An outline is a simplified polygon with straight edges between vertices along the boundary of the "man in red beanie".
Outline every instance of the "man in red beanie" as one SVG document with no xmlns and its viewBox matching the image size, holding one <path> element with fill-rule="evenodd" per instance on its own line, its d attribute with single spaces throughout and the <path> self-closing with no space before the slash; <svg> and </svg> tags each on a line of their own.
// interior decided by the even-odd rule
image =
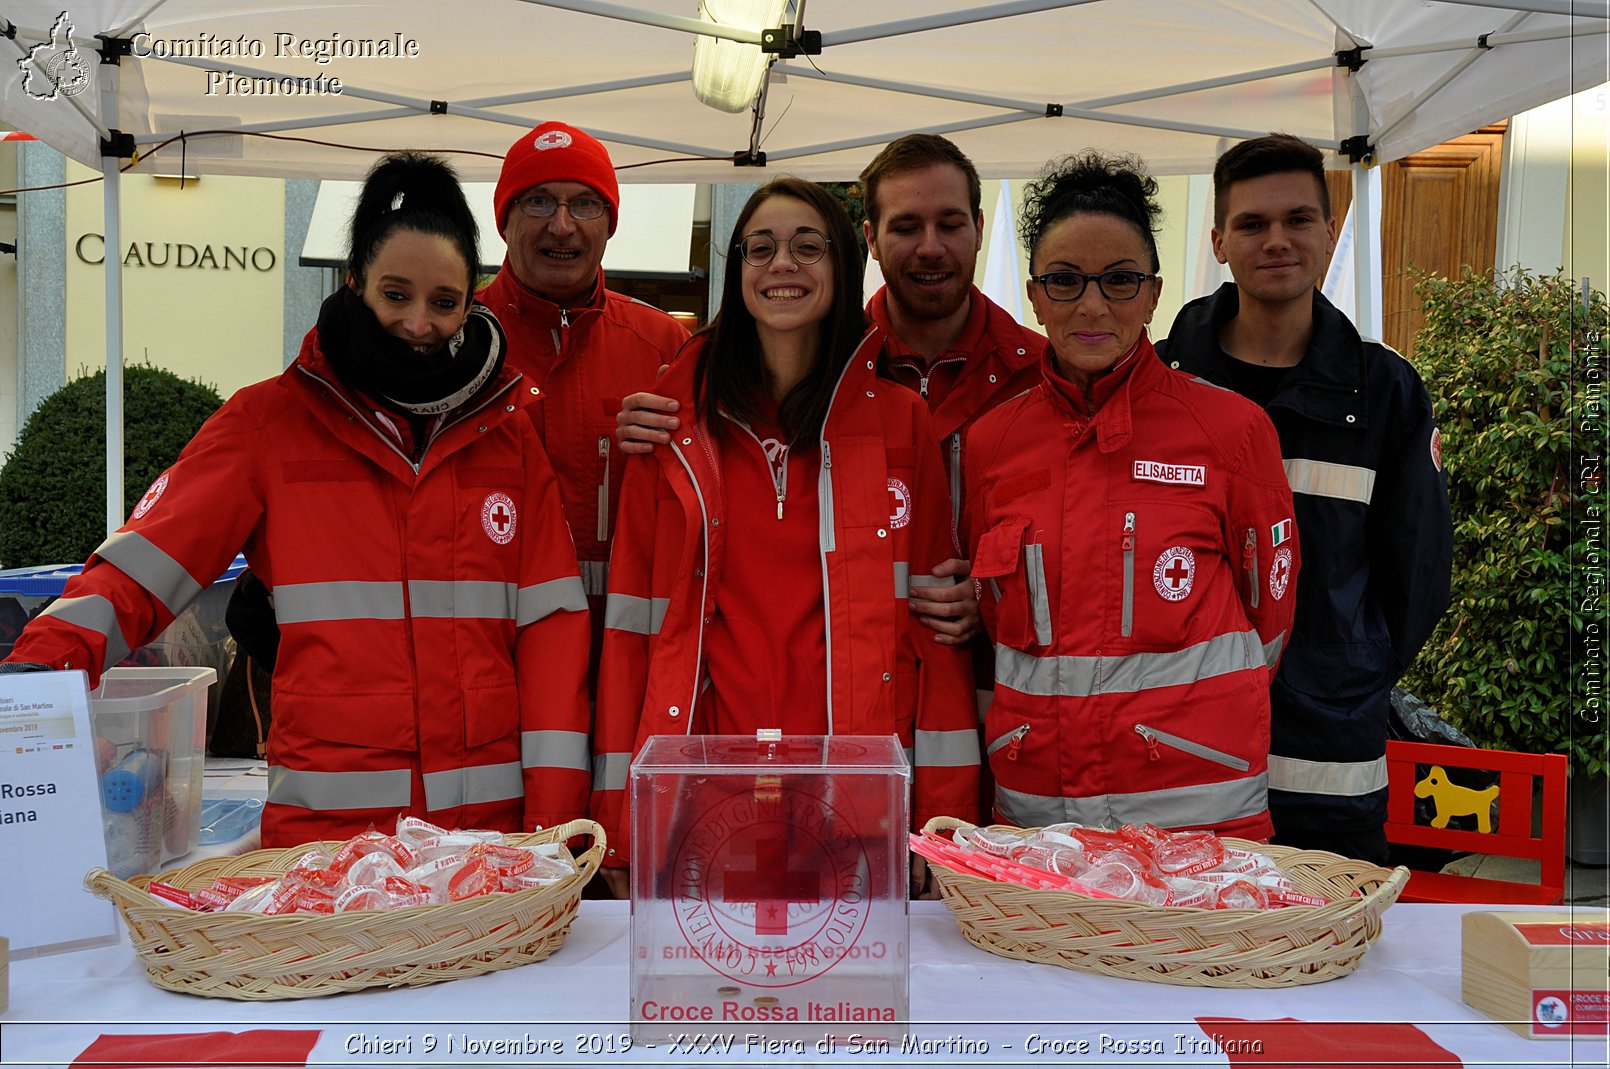
<svg viewBox="0 0 1610 1069">
<path fill-rule="evenodd" d="M 624 461 L 614 443 L 615 416 L 625 395 L 651 385 L 687 337 L 687 331 L 666 313 L 606 288 L 601 266 L 605 248 L 618 223 L 619 189 L 612 161 L 602 143 L 574 126 L 551 120 L 522 135 L 507 152 L 494 195 L 495 216 L 508 248 L 501 272 L 477 297 L 492 310 L 508 335 L 508 361 L 547 396 L 532 410 L 559 484 L 594 619 L 590 689 L 595 689 L 610 541 Z"/>
</svg>

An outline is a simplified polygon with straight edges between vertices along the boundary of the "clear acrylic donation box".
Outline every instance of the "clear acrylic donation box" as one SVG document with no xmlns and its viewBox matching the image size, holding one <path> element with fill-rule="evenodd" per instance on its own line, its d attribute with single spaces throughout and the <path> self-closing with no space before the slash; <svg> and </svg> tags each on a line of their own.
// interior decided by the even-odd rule
<svg viewBox="0 0 1610 1069">
<path fill-rule="evenodd" d="M 699 1031 L 761 1037 L 809 1050 L 832 1037 L 893 1037 L 897 1049 L 908 1019 L 908 801 L 911 770 L 897 737 L 799 736 L 761 740 L 740 736 L 654 736 L 631 765 L 631 1018 L 634 1039 L 645 1042 Z"/>
</svg>

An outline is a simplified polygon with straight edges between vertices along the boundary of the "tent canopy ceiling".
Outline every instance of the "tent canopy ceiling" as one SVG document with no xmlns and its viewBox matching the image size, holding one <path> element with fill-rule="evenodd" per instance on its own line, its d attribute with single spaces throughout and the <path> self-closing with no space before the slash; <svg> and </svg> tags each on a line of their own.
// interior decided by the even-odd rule
<svg viewBox="0 0 1610 1069">
<path fill-rule="evenodd" d="M 145 170 L 184 166 L 188 171 L 312 178 L 360 178 L 379 151 L 411 146 L 450 152 L 465 179 L 491 180 L 518 132 L 553 117 L 584 127 L 606 141 L 625 182 L 753 181 L 784 172 L 820 179 L 852 178 L 882 143 L 914 129 L 947 133 L 988 176 L 1030 175 L 1049 157 L 1087 145 L 1139 153 L 1159 173 L 1205 172 L 1228 141 L 1278 128 L 1333 150 L 1360 135 L 1381 160 L 1395 159 L 1492 121 L 1606 81 L 1607 0 L 1012 0 L 987 4 L 936 0 L 799 0 L 805 29 L 821 32 L 822 52 L 775 63 L 760 116 L 718 112 L 696 102 L 689 81 L 697 0 L 518 0 L 265 3 L 247 0 L 12 0 L 3 15 L 14 31 L 0 46 L 0 125 L 30 131 L 71 157 L 98 168 L 106 132 L 131 134 Z M 130 51 L 115 68 L 99 62 L 97 34 L 122 39 Z M 1336 53 L 1362 46 L 1362 66 L 1352 75 Z M 765 167 L 736 167 L 732 157 L 760 148 Z M 51 31 L 69 2 L 70 42 Z"/>
</svg>

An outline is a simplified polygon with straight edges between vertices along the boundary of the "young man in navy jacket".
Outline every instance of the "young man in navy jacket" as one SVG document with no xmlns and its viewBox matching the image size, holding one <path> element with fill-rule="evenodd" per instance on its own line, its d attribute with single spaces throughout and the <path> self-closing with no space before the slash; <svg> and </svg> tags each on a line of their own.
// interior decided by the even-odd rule
<svg viewBox="0 0 1610 1069">
<path fill-rule="evenodd" d="M 1440 439 L 1428 393 L 1414 368 L 1391 348 L 1361 337 L 1352 323 L 1314 288 L 1336 242 L 1320 151 L 1287 134 L 1244 141 L 1221 156 L 1215 168 L 1214 251 L 1236 281 L 1183 307 L 1159 353 L 1169 365 L 1235 391 L 1264 406 L 1278 432 L 1303 548 L 1293 633 L 1272 686 L 1269 800 L 1276 842 L 1384 863 L 1387 780 L 1384 757 L 1390 690 L 1420 650 L 1449 603 L 1452 533 Z"/>
</svg>

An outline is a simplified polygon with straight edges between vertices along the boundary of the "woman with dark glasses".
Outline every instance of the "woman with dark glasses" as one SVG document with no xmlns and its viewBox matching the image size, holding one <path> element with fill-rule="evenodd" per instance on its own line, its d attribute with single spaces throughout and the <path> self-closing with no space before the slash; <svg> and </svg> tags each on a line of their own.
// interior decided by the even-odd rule
<svg viewBox="0 0 1610 1069">
<path fill-rule="evenodd" d="M 656 391 L 677 399 L 691 417 L 666 448 L 629 459 L 612 557 L 595 745 L 594 813 L 610 834 L 606 872 L 628 864 L 625 776 L 631 756 L 655 734 L 747 734 L 778 727 L 787 735 L 898 735 L 914 761 L 914 818 L 976 811 L 978 757 L 969 661 L 962 647 L 939 645 L 901 603 L 909 582 L 953 555 L 946 478 L 925 405 L 915 394 L 874 377 L 880 335 L 868 330 L 861 305 L 862 263 L 850 220 L 834 198 L 814 183 L 783 177 L 756 191 L 740 213 L 731 241 L 720 311 L 679 356 Z"/>
<path fill-rule="evenodd" d="M 1261 409 L 1239 397 L 1167 368 L 1156 356 L 1146 331 L 1159 296 L 1156 185 L 1137 160 L 1090 153 L 1054 162 L 1030 189 L 1020 229 L 1032 265 L 1027 294 L 1049 339 L 1040 385 L 978 421 L 968 443 L 964 524 L 996 659 L 996 690 L 985 728 L 998 818 L 1024 827 L 1070 821 L 1097 826 L 1150 822 L 1166 828 L 1203 827 L 1260 840 L 1271 835 L 1266 799 L 1270 677 L 1291 624 L 1298 559 L 1291 500 L 1274 429 Z"/>
</svg>

